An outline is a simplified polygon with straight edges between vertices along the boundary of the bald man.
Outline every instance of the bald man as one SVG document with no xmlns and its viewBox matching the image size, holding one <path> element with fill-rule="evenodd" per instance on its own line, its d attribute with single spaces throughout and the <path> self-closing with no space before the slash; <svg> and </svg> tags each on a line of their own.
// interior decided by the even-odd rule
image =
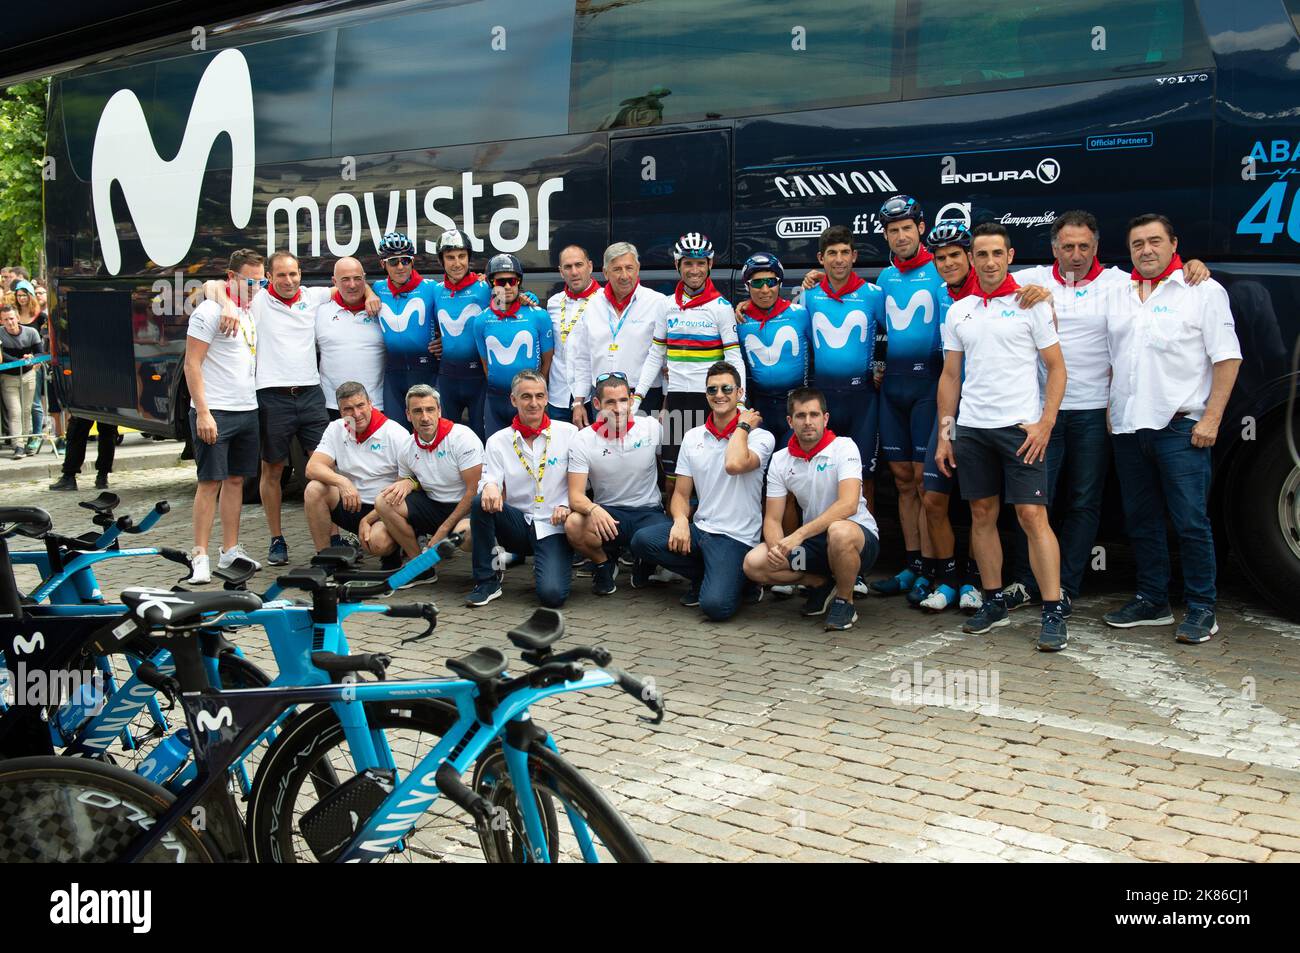
<svg viewBox="0 0 1300 953">
<path fill-rule="evenodd" d="M 359 381 L 373 398 L 374 406 L 383 411 L 385 349 L 379 319 L 367 313 L 367 284 L 364 269 L 357 259 L 345 256 L 336 263 L 333 274 L 334 291 L 331 297 L 316 309 L 316 338 L 319 351 L 319 374 L 331 420 L 340 416 L 335 395 L 337 387 L 347 381 Z"/>
</svg>

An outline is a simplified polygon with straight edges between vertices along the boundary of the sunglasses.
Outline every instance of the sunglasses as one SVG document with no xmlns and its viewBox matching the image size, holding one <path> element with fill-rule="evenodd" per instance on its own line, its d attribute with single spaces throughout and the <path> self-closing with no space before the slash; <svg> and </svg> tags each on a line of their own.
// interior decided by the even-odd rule
<svg viewBox="0 0 1300 953">
<path fill-rule="evenodd" d="M 771 288 L 780 286 L 780 279 L 775 277 L 767 278 L 754 278 L 749 281 L 750 288 Z"/>
<path fill-rule="evenodd" d="M 516 277 L 502 277 L 500 278 L 495 278 L 493 281 L 494 286 L 499 287 L 513 287 L 519 284 L 519 279 Z"/>
<path fill-rule="evenodd" d="M 705 388 L 707 395 L 714 396 L 720 392 L 725 395 L 730 395 L 735 392 L 736 386 L 732 384 L 725 384 L 723 385 L 710 385 Z"/>
<path fill-rule="evenodd" d="M 264 278 L 258 279 L 248 278 L 246 277 L 241 279 L 250 290 L 255 287 L 266 288 L 269 284 L 269 279 Z"/>
<path fill-rule="evenodd" d="M 595 383 L 599 384 L 611 379 L 621 380 L 627 382 L 628 378 L 625 373 L 616 371 L 602 374 L 597 376 L 595 380 Z"/>
<path fill-rule="evenodd" d="M 385 264 L 402 267 L 408 266 L 412 264 L 414 259 L 410 256 L 399 256 L 383 259 Z"/>
</svg>

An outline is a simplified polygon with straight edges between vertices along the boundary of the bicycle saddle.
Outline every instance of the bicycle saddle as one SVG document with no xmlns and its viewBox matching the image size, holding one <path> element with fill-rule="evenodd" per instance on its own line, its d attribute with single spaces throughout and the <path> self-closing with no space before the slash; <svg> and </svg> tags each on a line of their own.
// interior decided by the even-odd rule
<svg viewBox="0 0 1300 953">
<path fill-rule="evenodd" d="M 564 635 L 565 627 L 562 613 L 556 610 L 547 608 L 537 608 L 528 620 L 508 632 L 507 637 L 518 648 L 536 651 L 547 648 Z"/>
<path fill-rule="evenodd" d="M 106 491 L 101 493 L 94 499 L 79 502 L 79 506 L 93 511 L 98 514 L 104 514 L 109 513 L 120 506 L 120 498 L 112 492 Z"/>
<path fill-rule="evenodd" d="M 328 572 L 346 569 L 356 564 L 360 557 L 360 553 L 353 547 L 344 545 L 327 547 L 313 556 L 311 560 L 311 566 L 324 568 Z"/>
<path fill-rule="evenodd" d="M 146 587 L 132 587 L 122 591 L 121 600 L 131 611 L 134 616 L 150 626 L 160 627 L 185 625 L 198 620 L 206 614 L 224 612 L 245 612 L 260 609 L 262 605 L 260 597 L 244 591 L 182 592 Z"/>
<path fill-rule="evenodd" d="M 52 520 L 48 512 L 42 508 L 30 506 L 8 506 L 0 508 L 0 534 L 7 538 L 15 533 L 32 538 L 39 538 L 52 530 Z"/>
</svg>

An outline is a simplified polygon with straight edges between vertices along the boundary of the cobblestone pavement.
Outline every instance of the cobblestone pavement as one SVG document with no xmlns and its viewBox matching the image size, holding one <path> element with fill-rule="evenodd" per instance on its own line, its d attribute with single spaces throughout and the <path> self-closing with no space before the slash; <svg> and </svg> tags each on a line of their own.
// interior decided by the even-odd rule
<svg viewBox="0 0 1300 953">
<path fill-rule="evenodd" d="M 596 598 L 578 578 L 565 616 L 571 637 L 610 648 L 618 665 L 656 680 L 666 697 L 670 717 L 656 729 L 639 722 L 633 701 L 611 691 L 565 695 L 533 710 L 569 758 L 602 786 L 660 860 L 1300 861 L 1300 629 L 1266 609 L 1243 584 L 1229 584 L 1220 606 L 1221 633 L 1207 646 L 1179 646 L 1168 629 L 1107 630 L 1100 613 L 1122 601 L 1124 580 L 1117 571 L 1113 592 L 1075 603 L 1069 650 L 1054 656 L 1034 651 L 1037 610 L 1020 610 L 1012 626 L 980 638 L 962 635 L 960 615 L 924 616 L 896 599 L 859 599 L 859 624 L 850 632 L 831 634 L 798 615 L 798 600 L 764 601 L 719 626 L 677 604 L 677 586 Z M 531 573 L 514 569 L 507 577 L 505 597 L 480 610 L 465 608 L 469 559 L 461 557 L 444 566 L 440 583 L 403 592 L 400 601 L 435 599 L 442 611 L 436 637 L 424 643 L 398 648 L 396 619 L 349 626 L 353 650 L 389 652 L 398 677 L 443 673 L 443 660 L 484 644 L 507 646 L 503 632 L 532 611 Z M 156 499 L 169 499 L 174 509 L 147 539 L 188 549 L 193 470 L 173 468 L 114 475 L 124 512 L 143 514 Z M 81 532 L 90 526 L 74 497 L 32 483 L 7 485 L 7 500 L 46 506 L 64 530 Z M 174 564 L 122 560 L 99 575 L 106 593 L 130 584 L 172 584 Z M 300 504 L 287 503 L 285 524 L 292 556 L 306 561 L 311 546 Z M 246 507 L 242 540 L 253 555 L 264 554 L 268 538 L 260 507 Z M 242 643 L 253 658 L 269 665 L 268 653 L 249 638 Z"/>
</svg>

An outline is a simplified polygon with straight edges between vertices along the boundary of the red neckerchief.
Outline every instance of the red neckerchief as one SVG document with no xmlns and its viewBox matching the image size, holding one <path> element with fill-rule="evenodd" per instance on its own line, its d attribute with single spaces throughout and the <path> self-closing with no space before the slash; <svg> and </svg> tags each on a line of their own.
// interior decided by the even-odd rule
<svg viewBox="0 0 1300 953">
<path fill-rule="evenodd" d="M 342 297 L 340 292 L 337 288 L 333 293 L 332 297 L 332 301 L 340 307 L 349 311 L 355 315 L 366 310 L 366 303 L 364 297 L 358 306 L 354 307 L 346 303 Z"/>
<path fill-rule="evenodd" d="M 421 276 L 413 269 L 407 282 L 400 287 L 394 286 L 391 278 L 386 279 L 391 293 L 395 296 L 406 294 L 412 291 L 422 280 Z"/>
<path fill-rule="evenodd" d="M 961 285 L 955 288 L 949 284 L 948 289 L 950 296 L 954 302 L 972 294 L 978 287 L 978 281 L 974 269 L 969 269 L 967 275 Z"/>
<path fill-rule="evenodd" d="M 537 437 L 550 427 L 552 422 L 548 415 L 544 413 L 541 422 L 541 426 L 535 429 L 523 423 L 518 413 L 511 422 L 511 428 L 523 435 L 524 437 L 529 439 Z"/>
<path fill-rule="evenodd" d="M 842 300 L 843 296 L 851 293 L 866 284 L 865 280 L 852 271 L 843 288 L 837 292 L 831 287 L 828 275 L 824 275 L 820 283 L 820 288 L 829 296 L 838 302 Z"/>
<path fill-rule="evenodd" d="M 416 446 L 420 449 L 427 452 L 433 452 L 451 431 L 454 425 L 453 421 L 447 418 L 440 418 L 434 438 L 431 443 L 426 444 L 422 442 L 417 431 L 412 432 Z"/>
<path fill-rule="evenodd" d="M 522 302 L 522 298 L 516 298 L 514 302 L 503 312 L 497 309 L 495 302 L 490 305 L 490 311 L 502 319 L 513 317 L 519 311 Z"/>
<path fill-rule="evenodd" d="M 689 302 L 685 302 L 683 297 L 685 289 L 684 282 L 679 282 L 675 290 L 674 295 L 678 307 L 684 310 L 700 306 L 721 297 L 721 293 L 716 288 L 709 277 L 703 286 Z"/>
<path fill-rule="evenodd" d="M 785 299 L 779 298 L 769 311 L 765 312 L 756 305 L 752 300 L 746 303 L 742 309 L 743 313 L 757 320 L 761 329 L 767 321 L 781 314 L 790 307 L 790 302 Z"/>
<path fill-rule="evenodd" d="M 790 436 L 787 448 L 791 456 L 807 460 L 811 460 L 831 443 L 837 436 L 828 428 L 819 442 L 807 452 L 804 452 L 794 434 Z"/>
<path fill-rule="evenodd" d="M 302 290 L 300 286 L 292 299 L 285 299 L 278 294 L 271 285 L 268 285 L 265 290 L 275 299 L 287 307 L 291 307 L 301 299 L 302 295 Z"/>
<path fill-rule="evenodd" d="M 385 423 L 388 419 L 379 409 L 373 409 L 371 415 L 370 421 L 366 429 L 362 432 L 357 434 L 356 439 L 358 443 L 362 443 L 367 439 Z"/>
<path fill-rule="evenodd" d="M 708 432 L 720 440 L 727 440 L 735 432 L 739 419 L 739 414 L 738 412 L 724 429 L 720 430 L 716 427 L 712 414 L 709 415 L 705 423 L 705 427 Z"/>
<path fill-rule="evenodd" d="M 454 283 L 448 280 L 445 274 L 443 280 L 444 286 L 450 292 L 454 293 L 464 289 L 477 281 L 480 277 L 471 271 L 466 273 L 460 280 Z"/>
<path fill-rule="evenodd" d="M 1092 266 L 1084 277 L 1073 282 L 1074 286 L 1078 286 L 1085 285 L 1091 282 L 1101 275 L 1104 269 L 1098 259 L 1094 257 Z M 1063 286 L 1067 286 L 1071 283 L 1066 280 L 1060 271 L 1059 266 L 1059 262 L 1054 262 L 1052 269 L 1052 275 L 1055 281 Z"/>
<path fill-rule="evenodd" d="M 617 313 L 621 313 L 626 307 L 634 295 L 639 285 L 639 280 L 632 290 L 625 299 L 620 300 L 616 298 L 612 288 L 612 284 L 606 284 L 604 288 L 604 293 L 608 301 L 613 307 Z"/>
<path fill-rule="evenodd" d="M 891 255 L 892 264 L 902 273 L 906 274 L 924 265 L 933 260 L 933 254 L 926 248 L 922 246 L 912 258 L 904 260 Z"/>
<path fill-rule="evenodd" d="M 984 292 L 983 288 L 977 283 L 972 292 L 976 296 L 984 300 L 984 306 L 988 307 L 990 300 L 994 298 L 1011 294 L 1019 288 L 1012 275 L 1008 274 L 1003 281 L 993 292 L 989 293 Z"/>
<path fill-rule="evenodd" d="M 1183 268 L 1183 263 L 1179 255 L 1175 253 L 1172 258 L 1168 266 L 1158 275 L 1148 279 L 1142 276 L 1136 268 L 1132 270 L 1131 275 L 1132 280 L 1136 282 L 1150 282 L 1153 287 L 1173 273 L 1175 271 Z"/>
<path fill-rule="evenodd" d="M 591 425 L 594 432 L 607 439 L 618 439 L 610 434 L 608 427 L 609 420 L 605 418 L 601 418 Z M 629 415 L 623 434 L 625 436 L 634 427 L 635 418 Z"/>
<path fill-rule="evenodd" d="M 588 298 L 597 292 L 601 290 L 601 285 L 593 279 L 587 289 L 582 292 L 574 294 L 570 289 L 566 283 L 565 288 L 565 293 L 568 298 L 574 300 L 580 300 Z"/>
</svg>

